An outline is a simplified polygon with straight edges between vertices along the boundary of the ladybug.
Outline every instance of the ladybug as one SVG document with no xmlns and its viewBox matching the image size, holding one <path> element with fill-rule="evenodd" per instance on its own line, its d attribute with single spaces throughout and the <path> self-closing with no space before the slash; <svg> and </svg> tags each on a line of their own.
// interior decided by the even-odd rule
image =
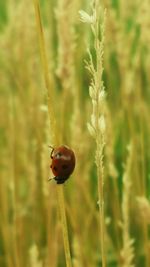
<svg viewBox="0 0 150 267">
<path fill-rule="evenodd" d="M 50 146 L 52 149 L 50 156 L 52 160 L 52 164 L 50 165 L 50 169 L 51 167 L 53 174 L 56 176 L 53 178 L 57 183 L 58 184 L 63 184 L 69 177 L 72 173 L 75 167 L 75 155 L 73 151 L 69 147 L 65 145 L 61 145 L 60 147 L 54 148 Z M 51 179 L 52 178 L 48 179 L 51 180 Z"/>
</svg>

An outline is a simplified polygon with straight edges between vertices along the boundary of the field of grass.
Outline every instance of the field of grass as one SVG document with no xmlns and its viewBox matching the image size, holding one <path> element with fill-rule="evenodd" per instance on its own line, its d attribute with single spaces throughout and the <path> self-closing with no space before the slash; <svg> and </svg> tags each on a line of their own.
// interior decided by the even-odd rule
<svg viewBox="0 0 150 267">
<path fill-rule="evenodd" d="M 0 0 L 0 267 L 150 267 L 150 72 L 150 2 L 146 0 L 141 1 L 137 0 L 95 0 L 91 1 L 83 0 Z M 70 178 L 63 185 L 57 185 L 55 181 L 48 182 L 48 178 L 53 176 L 50 167 L 51 162 L 49 145 L 56 147 L 62 144 L 68 145 L 74 150 L 76 157 L 76 167 Z"/>
</svg>

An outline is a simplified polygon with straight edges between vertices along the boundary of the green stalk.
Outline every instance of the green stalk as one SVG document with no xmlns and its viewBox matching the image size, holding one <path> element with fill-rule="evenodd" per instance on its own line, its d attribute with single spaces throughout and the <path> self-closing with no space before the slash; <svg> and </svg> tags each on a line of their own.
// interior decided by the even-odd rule
<svg viewBox="0 0 150 267">
<path fill-rule="evenodd" d="M 60 139 L 58 135 L 59 131 L 57 131 L 55 116 L 54 112 L 53 89 L 52 91 L 53 85 L 52 77 L 50 80 L 49 74 L 48 61 L 47 57 L 46 50 L 44 35 L 42 24 L 40 11 L 39 0 L 33 0 L 34 7 L 38 34 L 39 39 L 40 51 L 41 60 L 44 76 L 45 84 L 47 92 L 48 108 L 50 123 L 50 127 L 52 134 L 52 138 L 54 145 L 58 145 Z M 65 208 L 64 197 L 63 189 L 63 185 L 57 185 L 57 190 L 59 209 L 61 218 L 61 222 L 63 235 L 64 246 L 66 262 L 66 266 L 68 267 L 72 267 L 70 249 L 68 234 L 67 224 Z"/>
<path fill-rule="evenodd" d="M 53 89 L 53 82 L 52 77 L 49 76 L 48 60 L 47 57 L 45 41 L 42 23 L 41 17 L 40 10 L 39 0 L 33 0 L 34 5 L 35 13 L 37 28 L 38 35 L 39 39 L 40 53 L 42 66 L 45 83 L 46 88 L 47 92 L 47 101 L 49 114 L 50 124 L 50 128 L 53 135 L 52 138 L 53 141 L 55 141 L 54 143 L 58 144 L 58 132 L 56 132 L 56 122 L 54 114 L 54 103 L 53 98 L 54 100 L 53 92 L 52 87 Z"/>
<path fill-rule="evenodd" d="M 67 223 L 65 209 L 65 204 L 63 191 L 63 187 L 62 185 L 58 185 L 57 187 L 58 201 L 60 213 L 61 218 L 61 222 L 63 235 L 63 239 L 65 251 L 66 265 L 68 267 L 72 267 L 71 257 L 70 250 L 69 242 L 68 238 L 68 234 Z"/>
<path fill-rule="evenodd" d="M 99 205 L 99 209 L 100 227 L 100 239 L 101 247 L 102 263 L 102 267 L 106 267 L 105 247 L 105 229 L 104 212 L 104 187 L 103 189 L 104 183 L 104 169 L 103 162 L 104 144 L 104 140 L 103 140 L 101 146 L 101 148 L 98 143 L 97 147 L 97 151 L 98 149 L 100 152 L 100 156 L 99 161 L 97 167 L 98 186 L 98 191 Z M 103 136 L 102 135 L 102 140 L 103 138 Z"/>
</svg>

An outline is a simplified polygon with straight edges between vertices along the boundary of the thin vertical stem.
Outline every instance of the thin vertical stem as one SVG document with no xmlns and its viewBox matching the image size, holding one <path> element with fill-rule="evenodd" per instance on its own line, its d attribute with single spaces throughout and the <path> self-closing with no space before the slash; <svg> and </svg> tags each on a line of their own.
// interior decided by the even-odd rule
<svg viewBox="0 0 150 267">
<path fill-rule="evenodd" d="M 57 188 L 58 200 L 59 208 L 60 212 L 61 220 L 63 235 L 64 246 L 65 250 L 66 264 L 67 267 L 72 267 L 71 257 L 70 250 L 68 234 L 67 223 L 65 209 L 65 204 L 63 191 L 63 187 L 62 185 L 58 185 Z"/>
<path fill-rule="evenodd" d="M 104 178 L 104 170 L 103 161 L 104 143 L 104 138 L 102 135 L 102 141 L 101 145 L 97 144 L 97 150 L 100 151 L 100 155 L 98 164 L 97 165 L 98 186 L 98 190 L 99 204 L 99 208 L 100 226 L 100 239 L 101 247 L 102 263 L 102 267 L 104 267 L 106 266 L 105 249 L 105 230 L 104 213 Z"/>
<path fill-rule="evenodd" d="M 53 143 L 58 143 L 59 141 L 58 135 L 59 133 L 56 128 L 56 122 L 54 114 L 54 105 L 53 87 L 53 82 L 52 77 L 49 76 L 48 58 L 47 57 L 45 41 L 42 23 L 40 10 L 39 1 L 40 0 L 33 0 L 34 5 L 35 13 L 37 28 L 38 35 L 39 39 L 40 52 L 42 67 L 44 76 L 45 84 L 47 92 L 47 99 L 49 115 L 50 123 L 50 127 L 52 130 L 52 137 L 53 141 L 56 141 Z"/>
</svg>

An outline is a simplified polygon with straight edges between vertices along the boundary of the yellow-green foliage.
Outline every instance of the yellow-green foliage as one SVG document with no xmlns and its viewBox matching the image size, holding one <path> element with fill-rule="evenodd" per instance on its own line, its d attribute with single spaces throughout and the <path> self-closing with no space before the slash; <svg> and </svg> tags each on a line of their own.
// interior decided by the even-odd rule
<svg viewBox="0 0 150 267">
<path fill-rule="evenodd" d="M 37 25 L 37 18 L 34 4 L 38 1 L 22 0 L 1 0 L 0 5 L 0 267 L 102 267 L 106 258 L 106 267 L 150 267 L 150 244 L 149 235 L 150 213 L 150 125 L 149 121 L 150 107 L 150 45 L 150 4 L 148 0 L 139 1 L 111 0 L 96 1 L 74 0 L 40 0 L 40 7 L 43 34 L 45 42 L 43 47 Z M 47 182 L 48 177 L 52 176 L 50 169 L 50 153 L 48 145 L 54 145 L 65 144 L 73 148 L 76 155 L 76 167 L 74 173 L 64 185 L 59 187 L 54 181 Z M 65 209 L 67 218 L 67 229 L 65 223 Z"/>
</svg>

